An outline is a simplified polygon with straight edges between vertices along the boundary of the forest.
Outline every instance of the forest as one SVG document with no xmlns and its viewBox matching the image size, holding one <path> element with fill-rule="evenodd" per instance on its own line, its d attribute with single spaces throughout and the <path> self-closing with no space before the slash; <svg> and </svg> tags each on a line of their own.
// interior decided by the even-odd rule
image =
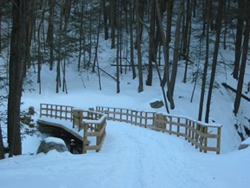
<svg viewBox="0 0 250 188">
<path fill-rule="evenodd" d="M 209 120 L 210 105 L 213 89 L 216 85 L 215 78 L 218 64 L 225 64 L 233 69 L 231 76 L 237 81 L 236 95 L 234 101 L 234 114 L 237 115 L 242 97 L 247 61 L 249 57 L 250 7 L 250 0 L 120 0 L 0 0 L 0 57 L 3 63 L 1 63 L 0 84 L 1 89 L 8 89 L 8 96 L 1 96 L 0 103 L 8 101 L 7 113 L 2 113 L 7 116 L 9 153 L 10 156 L 21 154 L 20 121 L 20 109 L 23 84 L 41 84 L 41 68 L 46 64 L 52 72 L 56 72 L 55 89 L 56 93 L 63 92 L 67 93 L 67 84 L 65 76 L 67 72 L 67 67 L 71 64 L 75 64 L 79 72 L 86 70 L 92 71 L 100 77 L 100 71 L 104 73 L 116 81 L 116 92 L 120 93 L 120 76 L 128 71 L 132 71 L 133 79 L 138 78 L 138 92 L 144 91 L 144 84 L 151 87 L 154 69 L 157 72 L 167 113 L 175 108 L 174 95 L 176 78 L 180 61 L 185 67 L 185 72 L 183 76 L 183 83 L 187 82 L 187 72 L 190 67 L 198 67 L 193 76 L 193 82 L 201 81 L 200 102 L 198 120 L 202 120 L 204 115 L 207 124 Z M 106 70 L 100 69 L 98 58 L 100 56 L 99 45 L 100 38 L 109 41 L 112 49 L 116 50 L 116 55 L 109 64 L 116 68 L 116 74 L 112 75 Z M 223 61 L 223 58 L 218 58 L 220 49 L 233 49 L 235 58 L 233 62 Z M 0 159 L 3 154 L 2 138 L 0 133 Z M 37 80 L 29 80 L 30 74 L 37 75 Z M 146 73 L 146 82 L 144 83 L 143 74 Z M 204 105 L 206 110 L 203 112 Z"/>
</svg>

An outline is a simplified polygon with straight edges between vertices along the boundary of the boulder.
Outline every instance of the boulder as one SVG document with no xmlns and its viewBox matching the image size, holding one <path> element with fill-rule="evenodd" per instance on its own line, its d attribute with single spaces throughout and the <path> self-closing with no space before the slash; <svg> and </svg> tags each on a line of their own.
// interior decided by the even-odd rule
<svg viewBox="0 0 250 188">
<path fill-rule="evenodd" d="M 238 148 L 238 150 L 240 150 L 248 148 L 250 145 L 250 137 L 248 138 L 242 142 Z"/>
<path fill-rule="evenodd" d="M 37 154 L 42 152 L 46 154 L 50 151 L 55 149 L 55 150 L 59 152 L 63 152 L 68 151 L 68 149 L 65 144 L 65 143 L 62 139 L 53 137 L 48 137 L 42 141 L 37 151 Z"/>
<path fill-rule="evenodd" d="M 156 101 L 151 103 L 150 102 L 150 106 L 153 108 L 160 108 L 164 105 L 163 101 Z"/>
</svg>

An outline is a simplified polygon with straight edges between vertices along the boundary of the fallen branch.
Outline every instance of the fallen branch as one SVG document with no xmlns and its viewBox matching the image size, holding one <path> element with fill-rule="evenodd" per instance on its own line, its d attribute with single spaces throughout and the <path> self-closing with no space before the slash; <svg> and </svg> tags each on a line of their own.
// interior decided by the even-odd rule
<svg viewBox="0 0 250 188">
<path fill-rule="evenodd" d="M 222 83 L 223 86 L 227 89 L 229 89 L 236 93 L 237 93 L 237 90 L 233 88 L 225 83 Z M 249 102 L 250 102 L 250 98 L 245 95 L 241 93 L 241 97 L 248 101 Z"/>
</svg>

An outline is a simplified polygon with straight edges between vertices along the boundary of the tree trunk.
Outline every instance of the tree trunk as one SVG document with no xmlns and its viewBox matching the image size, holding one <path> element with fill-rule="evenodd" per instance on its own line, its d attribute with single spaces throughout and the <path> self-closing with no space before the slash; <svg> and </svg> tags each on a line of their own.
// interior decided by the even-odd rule
<svg viewBox="0 0 250 188">
<path fill-rule="evenodd" d="M 200 98 L 199 109 L 198 120 L 201 121 L 202 121 L 202 117 L 203 109 L 204 99 L 206 83 L 207 71 L 208 67 L 209 55 L 209 37 L 210 21 L 210 17 L 208 15 L 210 14 L 208 14 L 211 8 L 209 5 L 207 8 L 207 13 L 206 20 L 207 24 L 206 31 L 206 53 L 204 67 L 202 81 L 201 93 Z M 208 1 L 208 5 L 210 4 Z M 208 0 L 211 1 L 213 0 Z"/>
<path fill-rule="evenodd" d="M 175 38 L 174 50 L 173 65 L 172 69 L 171 78 L 167 94 L 168 99 L 170 103 L 170 108 L 173 109 L 175 108 L 173 97 L 174 93 L 175 84 L 177 71 L 179 56 L 180 49 L 179 48 L 180 37 L 181 19 L 183 14 L 184 8 L 184 0 L 182 0 L 180 3 L 178 16 L 176 25 Z"/>
<path fill-rule="evenodd" d="M 24 61 L 25 53 L 25 43 L 26 19 L 25 21 L 26 15 L 26 10 L 28 9 L 27 5 L 29 1 L 19 0 L 14 0 L 12 6 L 12 12 L 13 20 L 11 38 L 11 51 L 9 67 L 9 86 L 8 109 L 8 118 L 7 116 L 8 124 L 8 136 L 9 150 L 10 148 L 9 155 L 11 157 L 14 155 L 20 155 L 22 152 L 21 144 L 20 125 L 20 110 L 22 90 L 23 76 L 23 69 L 22 69 Z"/>
<path fill-rule="evenodd" d="M 161 39 L 162 37 L 163 49 L 164 59 L 165 61 L 164 74 L 163 78 L 161 82 L 161 86 L 164 87 L 167 82 L 167 87 L 169 87 L 169 45 L 168 40 L 167 41 L 166 39 L 163 28 L 161 15 L 159 1 L 160 0 L 156 0 L 156 9 L 158 24 L 160 29 Z M 168 39 L 168 35 L 169 36 L 167 32 L 167 39 Z M 168 30 L 171 28 L 167 28 Z M 169 11 L 168 12 L 169 14 Z"/>
<path fill-rule="evenodd" d="M 138 68 L 139 78 L 139 82 L 138 91 L 139 93 L 143 91 L 143 82 L 142 65 L 141 48 L 140 32 L 141 26 L 140 28 L 140 23 L 139 6 L 140 8 L 139 4 L 141 3 L 141 0 L 136 0 L 136 26 L 137 46 L 138 62 Z"/>
<path fill-rule="evenodd" d="M 243 30 L 243 19 L 244 15 L 243 15 L 245 7 L 245 4 L 243 0 L 238 0 L 238 7 L 237 24 L 236 40 L 235 47 L 235 56 L 234 69 L 232 74 L 235 79 L 238 79 L 239 67 L 240 63 L 241 51 L 242 38 Z"/>
<path fill-rule="evenodd" d="M 133 33 L 133 13 L 132 6 L 133 0 L 130 0 L 129 5 L 129 7 L 130 11 L 129 9 L 130 29 L 130 58 L 132 69 L 133 79 L 135 79 L 136 78 L 136 74 L 134 62 L 134 48 L 133 44 L 134 46 Z"/>
<path fill-rule="evenodd" d="M 1 26 L 2 20 L 2 13 L 0 8 L 0 53 L 1 55 L 2 47 L 2 30 Z"/>
<path fill-rule="evenodd" d="M 82 42 L 84 41 L 83 28 L 83 22 L 84 6 L 84 1 L 80 2 L 82 3 L 81 5 L 81 9 L 80 16 L 81 14 L 80 19 L 80 26 L 79 31 L 80 29 L 79 45 L 79 50 L 78 65 L 78 71 L 80 71 L 81 64 L 82 48 Z"/>
<path fill-rule="evenodd" d="M 154 58 L 153 59 L 154 55 L 154 39 L 153 41 L 155 34 L 155 17 L 156 19 L 155 14 L 155 0 L 152 0 L 151 5 L 152 6 L 151 9 L 151 15 L 150 24 L 149 41 L 149 62 L 148 71 L 148 75 L 146 83 L 146 85 L 151 86 L 152 84 L 153 71 L 151 70 L 153 69 L 152 62 Z"/>
<path fill-rule="evenodd" d="M 116 12 L 115 14 L 116 10 L 116 5 L 115 7 L 116 2 L 115 0 L 111 0 L 111 49 L 115 48 L 115 29 L 116 19 L 115 21 L 116 17 Z"/>
<path fill-rule="evenodd" d="M 220 34 L 222 25 L 222 21 L 223 9 L 224 0 L 220 0 L 219 2 L 217 18 L 218 19 L 217 23 L 216 32 L 216 38 L 213 57 L 212 69 L 210 81 L 208 94 L 207 99 L 206 111 L 205 122 L 208 123 L 209 121 L 210 105 L 212 96 L 213 84 L 214 84 L 216 68 L 217 64 L 217 60 L 219 48 L 220 38 Z"/>
<path fill-rule="evenodd" d="M 59 89 L 61 86 L 61 75 L 60 71 L 61 61 L 61 52 L 62 36 L 62 22 L 64 11 L 64 7 L 63 0 L 61 0 L 60 20 L 59 25 L 58 42 L 58 48 L 57 52 L 58 50 L 57 61 L 57 65 L 56 82 L 56 93 L 59 93 Z"/>
<path fill-rule="evenodd" d="M 5 158 L 4 153 L 5 155 L 4 151 L 4 148 L 2 136 L 1 121 L 0 123 L 0 159 L 4 159 Z"/>
<path fill-rule="evenodd" d="M 244 81 L 245 70 L 247 58 L 248 49 L 249 41 L 250 23 L 250 0 L 247 0 L 246 5 L 246 24 L 244 32 L 243 50 L 242 56 L 241 63 L 240 73 L 237 87 L 237 91 L 235 100 L 234 105 L 234 112 L 236 116 L 237 114 L 239 109 L 241 98 L 242 89 Z"/>
<path fill-rule="evenodd" d="M 186 59 L 184 60 L 186 60 L 185 64 L 185 68 L 183 82 L 186 83 L 187 72 L 188 66 L 189 50 L 190 45 L 191 29 L 191 19 L 192 11 L 192 7 L 191 4 L 193 3 L 189 1 L 191 0 L 188 0 L 187 3 L 186 19 L 185 28 L 183 36 L 184 40 L 183 44 L 183 48 L 182 52 Z"/>
<path fill-rule="evenodd" d="M 104 23 L 105 35 L 105 39 L 106 41 L 109 37 L 108 29 L 107 16 L 107 15 L 106 0 L 104 0 L 102 1 L 103 13 Z"/>
<path fill-rule="evenodd" d="M 54 52 L 54 44 L 53 46 L 54 40 L 54 14 L 55 0 L 49 0 L 49 9 L 50 7 L 49 14 L 50 14 L 49 19 L 49 23 L 47 35 L 47 43 L 49 44 L 50 50 L 50 61 L 49 59 L 50 65 L 50 70 L 54 69 L 53 68 L 54 55 L 53 50 Z"/>
</svg>

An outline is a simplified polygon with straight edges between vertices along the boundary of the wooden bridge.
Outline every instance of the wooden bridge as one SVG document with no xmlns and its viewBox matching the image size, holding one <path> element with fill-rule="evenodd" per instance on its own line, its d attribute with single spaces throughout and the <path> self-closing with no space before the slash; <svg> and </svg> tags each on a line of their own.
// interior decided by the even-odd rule
<svg viewBox="0 0 250 188">
<path fill-rule="evenodd" d="M 77 109 L 71 106 L 58 105 L 52 104 L 40 104 L 40 118 L 45 117 L 53 118 L 72 122 L 71 128 L 61 124 L 55 123 L 51 121 L 42 119 L 38 119 L 36 123 L 61 128 L 78 138 L 82 140 L 83 144 L 82 153 L 86 153 L 88 149 L 89 150 L 96 150 L 96 152 L 100 151 L 102 145 L 106 134 L 105 127 L 106 129 L 106 115 L 101 113 L 89 111 L 87 110 Z M 96 140 L 94 144 L 93 143 L 89 144 L 88 137 L 96 137 Z M 82 131 L 82 136 L 78 134 Z M 76 128 L 77 130 L 73 129 Z"/>
<path fill-rule="evenodd" d="M 83 136 L 81 137 L 83 142 L 83 153 L 85 153 L 89 150 L 96 150 L 97 152 L 100 150 L 106 134 L 105 127 L 106 129 L 106 119 L 116 121 L 124 122 L 129 123 L 147 128 L 158 131 L 165 132 L 179 136 L 183 137 L 202 152 L 207 153 L 207 151 L 213 151 L 218 154 L 220 153 L 221 131 L 221 125 L 211 125 L 196 121 L 186 117 L 182 117 L 169 115 L 161 114 L 154 112 L 148 112 L 126 109 L 119 108 L 103 107 L 97 106 L 95 112 L 86 110 L 76 109 L 70 106 L 57 105 L 47 104 L 40 104 L 40 117 L 44 117 L 56 118 L 71 121 L 73 128 L 77 127 L 78 131 L 83 130 Z M 96 145 L 88 145 L 87 137 L 96 137 Z M 45 122 L 41 119 L 37 121 L 38 123 Z M 52 122 L 47 121 L 48 125 Z"/>
</svg>

